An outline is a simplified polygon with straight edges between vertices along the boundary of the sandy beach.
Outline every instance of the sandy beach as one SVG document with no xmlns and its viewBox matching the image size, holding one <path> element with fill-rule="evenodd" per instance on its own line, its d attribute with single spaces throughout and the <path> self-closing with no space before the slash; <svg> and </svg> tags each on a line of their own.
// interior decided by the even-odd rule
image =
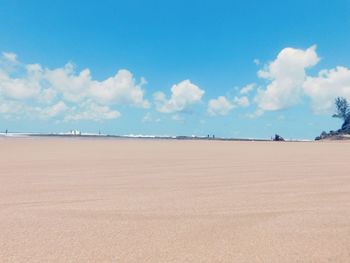
<svg viewBox="0 0 350 263">
<path fill-rule="evenodd" d="M 1 138 L 0 146 L 0 262 L 335 262 L 350 262 L 350 142 L 305 142 L 295 143 L 152 140 L 129 140 L 45 138 Z"/>
</svg>

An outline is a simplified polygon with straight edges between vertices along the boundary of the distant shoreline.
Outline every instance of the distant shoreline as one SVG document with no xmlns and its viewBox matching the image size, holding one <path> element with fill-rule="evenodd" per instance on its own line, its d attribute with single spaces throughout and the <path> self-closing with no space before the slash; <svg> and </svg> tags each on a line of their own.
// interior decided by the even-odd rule
<svg viewBox="0 0 350 263">
<path fill-rule="evenodd" d="M 26 137 L 37 138 L 75 138 L 98 139 L 132 139 L 155 140 L 190 140 L 213 141 L 240 141 L 263 142 L 273 142 L 273 139 L 255 138 L 232 138 L 218 137 L 196 136 L 167 136 L 145 135 L 112 135 L 100 134 L 102 135 L 96 134 L 80 134 L 76 135 L 72 134 L 62 134 L 40 133 L 10 133 L 6 134 L 4 133 L 0 133 L 0 137 L 13 138 L 22 138 Z M 285 142 L 311 142 L 315 140 L 297 139 L 286 139 Z"/>
</svg>

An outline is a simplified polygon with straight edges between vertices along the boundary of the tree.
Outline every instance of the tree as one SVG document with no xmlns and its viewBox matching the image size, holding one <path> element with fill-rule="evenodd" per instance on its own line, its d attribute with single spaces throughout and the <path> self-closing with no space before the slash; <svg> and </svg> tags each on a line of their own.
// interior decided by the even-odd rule
<svg viewBox="0 0 350 263">
<path fill-rule="evenodd" d="M 346 99 L 342 97 L 339 97 L 335 99 L 335 102 L 337 113 L 333 115 L 333 117 L 340 118 L 344 120 L 345 121 L 348 117 L 349 119 L 350 113 L 350 108 L 349 104 Z"/>
<path fill-rule="evenodd" d="M 342 130 L 350 131 L 350 106 L 346 98 L 340 97 L 339 97 L 335 99 L 335 101 L 336 109 L 337 113 L 333 115 L 333 117 L 342 119 L 344 122 L 342 126 Z"/>
</svg>

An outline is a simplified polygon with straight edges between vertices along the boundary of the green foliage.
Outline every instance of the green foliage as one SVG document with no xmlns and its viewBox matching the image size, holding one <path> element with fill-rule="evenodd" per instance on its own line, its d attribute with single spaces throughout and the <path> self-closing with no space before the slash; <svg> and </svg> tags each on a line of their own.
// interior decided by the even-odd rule
<svg viewBox="0 0 350 263">
<path fill-rule="evenodd" d="M 337 118 L 340 118 L 346 121 L 350 118 L 350 106 L 346 99 L 342 97 L 339 97 L 335 99 L 336 110 L 338 112 L 332 116 L 334 117 Z"/>
</svg>

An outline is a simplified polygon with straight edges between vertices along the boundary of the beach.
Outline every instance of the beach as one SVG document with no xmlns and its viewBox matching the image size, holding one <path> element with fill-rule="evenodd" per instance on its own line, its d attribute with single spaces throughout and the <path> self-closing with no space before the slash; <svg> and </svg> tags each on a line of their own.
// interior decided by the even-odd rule
<svg viewBox="0 0 350 263">
<path fill-rule="evenodd" d="M 302 142 L 258 142 L 181 140 L 102 139 L 64 138 L 0 138 L 0 262 L 339 262 L 350 262 L 350 141 Z"/>
</svg>

